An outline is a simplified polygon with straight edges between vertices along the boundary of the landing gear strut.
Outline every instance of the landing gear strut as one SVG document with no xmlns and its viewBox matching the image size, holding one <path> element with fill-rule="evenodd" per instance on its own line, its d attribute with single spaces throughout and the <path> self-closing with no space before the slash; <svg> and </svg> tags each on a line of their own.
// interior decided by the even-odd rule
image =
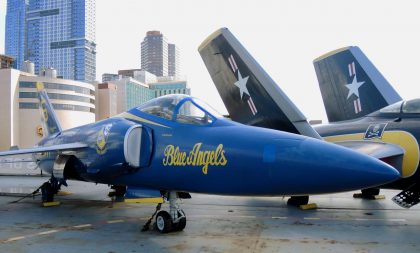
<svg viewBox="0 0 420 253">
<path fill-rule="evenodd" d="M 147 231 L 151 222 L 155 215 L 156 215 L 154 227 L 161 233 L 167 233 L 171 232 L 182 231 L 186 226 L 186 216 L 183 210 L 180 208 L 178 203 L 179 199 L 178 193 L 174 191 L 171 191 L 166 194 L 166 198 L 169 202 L 169 212 L 164 210 L 160 210 L 162 204 L 158 204 L 155 212 L 149 220 L 143 227 L 142 231 Z"/>
</svg>

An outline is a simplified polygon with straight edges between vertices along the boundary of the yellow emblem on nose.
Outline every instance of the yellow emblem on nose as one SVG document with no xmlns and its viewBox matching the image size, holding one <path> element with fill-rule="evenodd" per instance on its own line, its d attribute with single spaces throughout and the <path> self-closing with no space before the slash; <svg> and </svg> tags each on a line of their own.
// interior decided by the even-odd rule
<svg viewBox="0 0 420 253">
<path fill-rule="evenodd" d="M 111 130 L 112 125 L 107 125 L 103 127 L 98 133 L 96 144 L 96 150 L 98 154 L 102 154 L 106 153 L 106 147 L 107 141 L 109 134 L 110 128 Z"/>
</svg>

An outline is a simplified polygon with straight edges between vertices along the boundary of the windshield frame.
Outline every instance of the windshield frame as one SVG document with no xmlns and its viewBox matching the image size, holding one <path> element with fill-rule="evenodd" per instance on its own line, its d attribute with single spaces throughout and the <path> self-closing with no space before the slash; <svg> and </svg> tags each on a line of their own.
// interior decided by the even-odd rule
<svg viewBox="0 0 420 253">
<path fill-rule="evenodd" d="M 420 111 L 416 110 L 417 111 L 412 111 L 408 110 L 407 106 L 412 106 L 413 104 L 416 105 L 420 104 L 420 99 L 418 98 L 414 98 L 416 99 L 412 99 L 404 101 L 404 102 L 401 108 L 401 113 L 405 115 L 419 115 L 420 113 Z"/>
<path fill-rule="evenodd" d="M 215 116 L 207 110 L 195 102 L 196 99 L 200 101 L 199 99 L 190 96 L 184 98 L 180 101 L 178 103 L 175 107 L 173 116 L 172 121 L 176 122 L 179 124 L 188 125 L 192 125 L 194 124 L 179 122 L 176 120 L 179 113 L 179 109 L 181 108 L 183 104 L 189 101 L 190 102 L 199 109 L 212 118 L 212 122 L 208 124 L 202 125 L 193 125 L 196 126 L 208 126 L 213 124 L 217 121 L 218 117 Z"/>
<path fill-rule="evenodd" d="M 402 113 L 402 109 L 406 101 L 402 100 L 397 102 L 396 102 L 392 104 L 382 108 L 378 110 L 381 114 L 400 114 Z M 387 111 L 387 109 L 395 107 L 396 109 L 399 104 L 399 110 L 398 112 L 394 111 Z"/>
<path fill-rule="evenodd" d="M 148 101 L 143 104 L 132 109 L 151 117 L 159 121 L 163 121 L 180 124 L 184 125 L 207 126 L 212 125 L 220 118 L 224 117 L 209 105 L 203 101 L 199 99 L 186 94 L 169 94 L 164 96 L 158 97 Z M 186 102 L 190 103 L 197 109 L 207 116 L 212 121 L 205 124 L 192 124 L 185 122 L 179 122 L 177 119 L 181 108 Z M 165 97 L 177 101 L 177 102 L 172 104 L 175 106 L 171 109 L 171 113 L 170 117 L 163 117 L 155 113 L 152 113 L 147 110 L 155 106 L 166 107 L 161 104 L 155 102 L 160 99 L 165 102 Z M 160 113 L 160 110 L 156 111 Z"/>
</svg>

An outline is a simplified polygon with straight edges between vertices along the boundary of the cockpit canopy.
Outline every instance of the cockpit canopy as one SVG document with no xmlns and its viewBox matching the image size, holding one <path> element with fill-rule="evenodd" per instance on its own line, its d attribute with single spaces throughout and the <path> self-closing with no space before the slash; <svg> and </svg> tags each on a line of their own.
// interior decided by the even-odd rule
<svg viewBox="0 0 420 253">
<path fill-rule="evenodd" d="M 136 108 L 143 112 L 163 118 L 169 120 L 175 121 L 180 123 L 198 125 L 205 125 L 210 124 L 218 118 L 222 118 L 222 116 L 212 108 L 208 105 L 202 101 L 196 98 L 181 94 L 173 94 L 160 97 L 149 101 Z"/>
<path fill-rule="evenodd" d="M 407 114 L 414 113 L 420 113 L 420 99 L 411 99 L 413 100 L 404 101 L 400 101 L 396 103 L 390 105 L 381 109 L 380 112 L 381 113 L 409 113 Z"/>
</svg>

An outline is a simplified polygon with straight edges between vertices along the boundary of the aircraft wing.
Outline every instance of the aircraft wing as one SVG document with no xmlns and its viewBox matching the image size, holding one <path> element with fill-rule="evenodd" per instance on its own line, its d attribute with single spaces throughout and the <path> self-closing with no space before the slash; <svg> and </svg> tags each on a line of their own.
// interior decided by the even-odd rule
<svg viewBox="0 0 420 253">
<path fill-rule="evenodd" d="M 389 164 L 401 172 L 402 170 L 402 162 L 405 151 L 402 147 L 389 143 L 378 142 L 372 141 L 339 141 L 334 143 L 367 155 L 374 157 L 383 161 Z"/>
<path fill-rule="evenodd" d="M 306 118 L 302 113 L 241 44 L 227 28 L 222 28 L 212 34 L 199 46 L 198 50 L 225 105 L 229 113 L 232 120 L 245 124 L 285 131 L 321 139 L 318 133 L 311 127 Z"/>
<path fill-rule="evenodd" d="M 67 152 L 79 149 L 88 147 L 88 145 L 83 143 L 77 143 L 72 143 L 56 145 L 46 146 L 40 146 L 31 148 L 14 150 L 0 152 L 0 157 L 19 155 L 28 154 L 40 153 L 47 152 L 56 151 Z"/>
</svg>

